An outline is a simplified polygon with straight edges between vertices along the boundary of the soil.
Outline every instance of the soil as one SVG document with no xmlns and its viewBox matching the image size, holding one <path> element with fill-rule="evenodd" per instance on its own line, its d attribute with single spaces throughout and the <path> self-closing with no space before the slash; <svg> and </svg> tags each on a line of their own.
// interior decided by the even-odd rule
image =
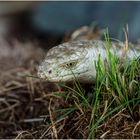
<svg viewBox="0 0 140 140">
<path fill-rule="evenodd" d="M 13 39 L 10 43 L 4 39 L 1 38 L 0 41 L 0 138 L 7 138 L 11 139 L 20 138 L 32 138 L 36 139 L 41 138 L 88 138 L 89 127 L 89 123 L 91 114 L 90 110 L 83 109 L 79 110 L 76 110 L 65 118 L 58 122 L 56 120 L 63 114 L 55 112 L 55 110 L 70 107 L 73 105 L 74 101 L 69 102 L 62 96 L 57 96 L 53 93 L 58 93 L 60 90 L 59 86 L 56 84 L 46 82 L 36 78 L 37 74 L 36 75 L 38 65 L 45 55 L 46 49 L 60 42 L 56 43 L 56 39 L 51 38 L 48 43 L 43 43 L 43 47 L 36 41 L 20 41 Z M 124 109 L 118 112 L 112 116 L 108 118 L 96 128 L 95 138 L 140 138 L 140 124 L 139 120 L 140 112 L 138 107 L 135 114 L 135 118 L 126 113 Z M 64 91 L 60 91 L 66 94 L 71 94 Z"/>
</svg>

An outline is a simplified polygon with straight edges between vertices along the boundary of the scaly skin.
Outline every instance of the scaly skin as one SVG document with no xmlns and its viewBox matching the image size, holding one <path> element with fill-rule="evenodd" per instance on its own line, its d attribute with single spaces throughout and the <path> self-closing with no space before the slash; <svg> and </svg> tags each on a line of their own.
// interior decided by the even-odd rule
<svg viewBox="0 0 140 140">
<path fill-rule="evenodd" d="M 67 82 L 71 81 L 76 77 L 80 82 L 87 83 L 91 83 L 95 81 L 96 75 L 95 63 L 98 59 L 99 53 L 102 62 L 106 59 L 108 58 L 108 51 L 107 44 L 105 41 L 93 40 L 95 41 L 85 40 L 81 40 L 77 41 L 73 41 L 66 43 L 61 44 L 55 47 L 54 47 L 48 51 L 45 59 L 41 64 L 38 69 L 38 76 L 43 79 L 45 79 L 51 82 Z M 120 60 L 123 55 L 123 50 L 125 46 L 125 44 L 121 42 L 110 42 L 110 51 L 114 54 L 119 58 L 120 58 Z M 128 61 L 131 59 L 136 58 L 140 56 L 140 49 L 136 49 L 136 47 L 131 44 L 128 49 L 126 53 L 126 56 Z"/>
</svg>

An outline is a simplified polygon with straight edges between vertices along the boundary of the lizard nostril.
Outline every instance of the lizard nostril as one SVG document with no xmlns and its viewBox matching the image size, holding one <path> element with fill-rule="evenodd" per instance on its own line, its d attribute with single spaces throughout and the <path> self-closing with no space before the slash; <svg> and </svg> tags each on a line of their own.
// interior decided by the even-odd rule
<svg viewBox="0 0 140 140">
<path fill-rule="evenodd" d="M 49 70 L 48 73 L 51 74 L 52 72 L 52 70 Z"/>
</svg>

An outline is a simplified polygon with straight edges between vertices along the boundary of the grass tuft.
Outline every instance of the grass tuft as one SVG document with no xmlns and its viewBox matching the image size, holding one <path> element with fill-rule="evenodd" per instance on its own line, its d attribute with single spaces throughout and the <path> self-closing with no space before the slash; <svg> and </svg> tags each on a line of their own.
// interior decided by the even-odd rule
<svg viewBox="0 0 140 140">
<path fill-rule="evenodd" d="M 68 117 L 68 116 L 73 119 L 74 114 L 77 113 L 81 117 L 80 121 L 83 117 L 84 122 L 86 118 L 86 126 L 82 131 L 86 132 L 87 137 L 85 138 L 97 138 L 97 133 L 96 133 L 99 128 L 108 118 L 113 116 L 122 110 L 125 110 L 126 114 L 128 114 L 133 118 L 135 111 L 138 107 L 140 102 L 140 65 L 138 60 L 132 60 L 128 63 L 125 59 L 126 58 L 121 58 L 124 60 L 119 60 L 117 56 L 112 54 L 110 50 L 110 39 L 108 31 L 108 29 L 106 33 L 105 32 L 106 45 L 108 49 L 108 59 L 103 62 L 101 61 L 100 56 L 99 54 L 98 59 L 98 60 L 99 61 L 95 62 L 96 72 L 96 82 L 92 85 L 89 86 L 93 88 L 89 91 L 83 88 L 83 84 L 82 86 L 79 81 L 75 78 L 73 87 L 65 86 L 67 85 L 62 85 L 68 92 L 68 96 L 63 94 L 59 94 L 59 96 L 65 96 L 66 102 L 68 102 L 70 106 L 64 109 L 60 109 L 56 111 L 61 113 L 63 114 L 60 118 Z M 78 128 L 77 129 L 83 125 L 79 122 L 74 122 L 76 123 Z M 128 43 L 124 44 L 127 45 Z"/>
</svg>

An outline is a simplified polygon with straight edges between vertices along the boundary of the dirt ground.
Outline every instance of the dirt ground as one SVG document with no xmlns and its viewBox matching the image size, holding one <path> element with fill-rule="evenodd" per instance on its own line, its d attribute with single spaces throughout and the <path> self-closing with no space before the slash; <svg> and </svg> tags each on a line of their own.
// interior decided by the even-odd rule
<svg viewBox="0 0 140 140">
<path fill-rule="evenodd" d="M 63 109 L 67 107 L 71 107 L 75 101 L 67 101 L 61 96 L 57 96 L 53 93 L 60 91 L 58 85 L 54 84 L 48 83 L 37 78 L 31 77 L 32 75 L 36 77 L 36 73 L 38 65 L 45 55 L 45 50 L 41 48 L 37 42 L 30 41 L 22 42 L 14 40 L 10 43 L 1 38 L 0 41 L 0 138 L 87 138 L 89 129 L 88 130 L 91 111 L 89 110 L 82 110 L 83 112 L 82 114 L 78 109 L 72 113 L 59 122 L 56 122 L 57 118 L 63 114 L 54 112 L 57 109 Z M 140 138 L 140 108 L 137 108 L 134 117 L 133 117 L 126 113 L 124 109 L 118 112 L 112 116 L 108 118 L 102 123 L 98 126 L 95 135 L 96 138 Z M 45 43 L 46 47 L 49 44 Z"/>
</svg>

